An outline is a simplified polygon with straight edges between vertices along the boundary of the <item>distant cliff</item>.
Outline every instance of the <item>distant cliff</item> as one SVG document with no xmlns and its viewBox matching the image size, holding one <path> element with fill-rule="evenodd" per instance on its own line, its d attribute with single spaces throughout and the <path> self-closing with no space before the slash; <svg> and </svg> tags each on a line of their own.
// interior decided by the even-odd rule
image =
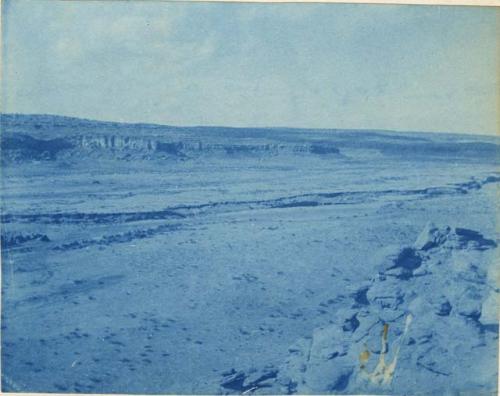
<svg viewBox="0 0 500 396">
<path fill-rule="evenodd" d="M 206 156 L 221 156 L 229 158 L 250 157 L 267 158 L 281 155 L 302 156 L 311 156 L 328 159 L 348 157 L 360 152 L 368 152 L 387 157 L 445 160 L 499 161 L 499 138 L 476 136 L 356 130 L 318 130 L 275 128 L 184 127 L 165 126 L 152 124 L 131 124 L 88 120 L 50 115 L 34 115 L 2 114 L 1 119 L 1 137 L 2 159 L 3 163 L 37 160 L 54 160 L 58 158 L 104 158 L 126 160 L 153 159 L 171 159 L 186 160 Z"/>
</svg>

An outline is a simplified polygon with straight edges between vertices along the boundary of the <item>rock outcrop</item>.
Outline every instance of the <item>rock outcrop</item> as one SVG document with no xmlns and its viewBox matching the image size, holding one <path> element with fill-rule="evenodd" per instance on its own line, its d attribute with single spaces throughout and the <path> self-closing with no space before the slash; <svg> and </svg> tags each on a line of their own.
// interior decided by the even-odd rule
<svg viewBox="0 0 500 396">
<path fill-rule="evenodd" d="M 498 271 L 485 268 L 492 263 L 496 243 L 477 232 L 463 228 L 439 227 L 428 223 L 413 245 L 385 253 L 376 275 L 366 284 L 361 285 L 352 295 L 352 303 L 339 309 L 331 325 L 315 329 L 310 337 L 297 340 L 289 349 L 289 356 L 281 366 L 274 382 L 268 385 L 277 393 L 320 394 L 366 393 L 383 394 L 414 394 L 417 388 L 424 394 L 445 394 L 461 391 L 484 394 L 496 390 L 483 388 L 484 384 L 495 384 L 496 368 L 487 366 L 488 362 L 495 361 L 498 332 Z M 269 389 L 260 391 L 257 387 L 254 393 L 269 393 Z M 483 367 L 476 362 L 486 362 Z"/>
</svg>

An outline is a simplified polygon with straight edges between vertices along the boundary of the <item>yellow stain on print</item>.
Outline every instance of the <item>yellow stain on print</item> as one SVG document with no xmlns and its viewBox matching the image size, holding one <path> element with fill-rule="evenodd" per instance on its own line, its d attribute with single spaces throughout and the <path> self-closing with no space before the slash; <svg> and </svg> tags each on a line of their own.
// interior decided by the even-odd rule
<svg viewBox="0 0 500 396">
<path fill-rule="evenodd" d="M 388 324 L 384 324 L 381 343 L 381 351 L 377 365 L 371 373 L 366 370 L 366 365 L 371 355 L 365 344 L 365 350 L 361 352 L 359 356 L 360 364 L 360 371 L 362 376 L 371 382 L 376 385 L 389 385 L 392 381 L 397 364 L 398 357 L 402 343 L 403 343 L 406 335 L 413 319 L 410 313 L 406 318 L 405 327 L 404 331 L 400 338 L 395 349 L 394 356 L 392 362 L 388 363 L 385 360 L 388 349 L 388 338 L 389 326 Z"/>
</svg>

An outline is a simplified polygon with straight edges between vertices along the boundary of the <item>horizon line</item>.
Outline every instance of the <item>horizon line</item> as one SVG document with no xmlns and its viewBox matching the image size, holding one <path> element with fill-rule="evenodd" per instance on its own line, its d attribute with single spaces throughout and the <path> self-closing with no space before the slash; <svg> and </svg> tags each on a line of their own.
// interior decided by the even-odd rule
<svg viewBox="0 0 500 396">
<path fill-rule="evenodd" d="M 437 134 L 487 137 L 500 138 L 499 130 L 492 134 L 486 133 L 446 131 L 412 130 L 406 129 L 402 130 L 398 129 L 370 128 L 358 128 L 354 127 L 348 128 L 324 127 L 303 127 L 281 126 L 234 126 L 211 124 L 199 125 L 178 125 L 154 122 L 140 121 L 119 121 L 107 119 L 89 118 L 77 116 L 51 113 L 40 113 L 4 112 L 0 111 L 0 117 L 4 115 L 9 116 L 44 116 L 66 118 L 85 121 L 131 125 L 141 125 L 161 127 L 179 128 L 215 128 L 238 129 L 277 129 L 300 130 L 325 131 L 345 131 L 376 132 L 384 132 L 406 134 L 416 133 L 419 134 Z"/>
</svg>

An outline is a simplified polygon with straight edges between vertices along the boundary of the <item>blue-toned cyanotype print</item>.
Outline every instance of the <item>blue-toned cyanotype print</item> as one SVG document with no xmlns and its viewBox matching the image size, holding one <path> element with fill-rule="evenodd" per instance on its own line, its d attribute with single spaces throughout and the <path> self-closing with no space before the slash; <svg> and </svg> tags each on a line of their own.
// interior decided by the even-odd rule
<svg viewBox="0 0 500 396">
<path fill-rule="evenodd" d="M 332 4 L 235 4 L 116 1 L 6 1 L 2 3 L 1 228 L 2 268 L 1 349 L 2 391 L 16 392 L 176 394 L 298 394 L 491 395 L 497 392 L 498 324 L 498 190 L 500 183 L 498 123 L 498 59 L 497 12 L 495 8 Z"/>
</svg>

